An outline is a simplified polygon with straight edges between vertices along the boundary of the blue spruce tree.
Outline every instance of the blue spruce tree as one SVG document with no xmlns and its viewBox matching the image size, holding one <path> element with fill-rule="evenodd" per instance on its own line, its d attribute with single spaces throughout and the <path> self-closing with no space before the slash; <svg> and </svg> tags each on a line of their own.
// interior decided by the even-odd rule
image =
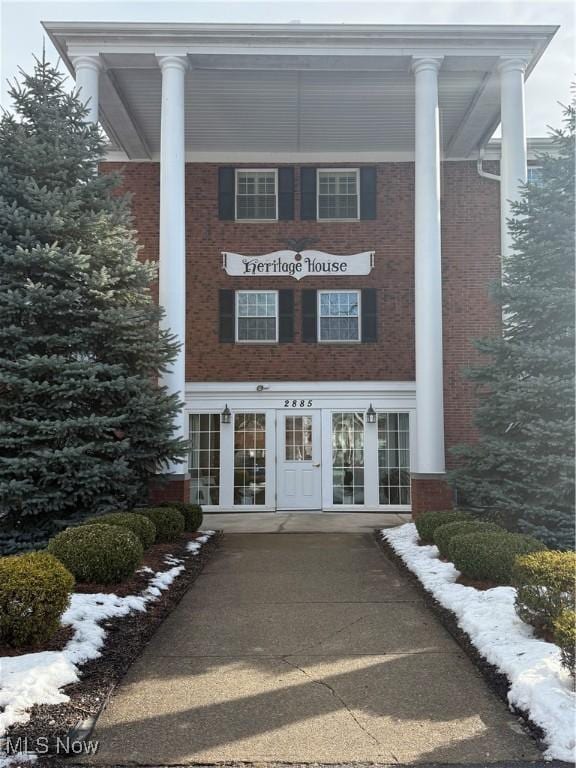
<svg viewBox="0 0 576 768">
<path fill-rule="evenodd" d="M 480 341 L 477 346 L 489 359 L 488 363 L 471 371 L 469 375 L 476 384 L 480 404 L 475 418 L 480 435 L 478 444 L 455 449 L 460 461 L 459 469 L 451 474 L 462 504 L 484 516 L 495 517 L 509 527 L 536 536 L 552 547 L 569 548 L 574 545 L 574 364 L 575 327 L 574 304 L 575 206 L 575 108 L 566 108 L 565 128 L 552 132 L 556 150 L 539 158 L 540 173 L 537 182 L 525 185 L 521 201 L 515 205 L 510 227 L 514 242 L 513 253 L 504 264 L 503 281 L 496 294 L 503 307 L 502 337 Z"/>
<path fill-rule="evenodd" d="M 37 61 L 32 75 L 22 74 L 22 81 L 10 88 L 15 114 L 4 114 L 0 121 L 0 530 L 0 547 L 5 551 L 42 542 L 57 526 L 100 511 L 130 506 L 144 495 L 147 480 L 170 460 L 184 456 L 185 444 L 173 435 L 173 417 L 182 405 L 157 384 L 158 374 L 171 364 L 178 349 L 173 337 L 158 328 L 162 312 L 151 299 L 150 284 L 156 274 L 153 265 L 141 263 L 127 197 L 118 194 L 119 177 L 97 174 L 107 143 L 98 128 L 86 122 L 87 109 L 75 95 L 66 92 L 63 76 L 45 60 Z"/>
</svg>

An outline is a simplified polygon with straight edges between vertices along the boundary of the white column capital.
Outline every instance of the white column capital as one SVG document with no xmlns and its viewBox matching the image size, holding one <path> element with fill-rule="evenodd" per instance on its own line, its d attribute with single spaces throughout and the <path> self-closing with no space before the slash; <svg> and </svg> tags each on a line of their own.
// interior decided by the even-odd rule
<svg viewBox="0 0 576 768">
<path fill-rule="evenodd" d="M 527 63 L 526 60 L 520 57 L 501 57 L 498 62 L 497 66 L 498 72 L 503 73 L 513 71 L 517 71 L 523 73 L 525 72 Z"/>
<path fill-rule="evenodd" d="M 188 59 L 186 55 L 163 55 L 157 54 L 156 57 L 160 68 L 163 72 L 169 69 L 177 69 L 184 72 L 189 68 Z"/>
<path fill-rule="evenodd" d="M 443 57 L 412 57 L 411 68 L 415 75 L 422 71 L 429 71 L 438 72 L 443 62 Z"/>
<path fill-rule="evenodd" d="M 76 73 L 80 69 L 91 70 L 98 73 L 104 69 L 104 64 L 98 55 L 81 55 L 72 57 L 72 61 Z"/>
</svg>

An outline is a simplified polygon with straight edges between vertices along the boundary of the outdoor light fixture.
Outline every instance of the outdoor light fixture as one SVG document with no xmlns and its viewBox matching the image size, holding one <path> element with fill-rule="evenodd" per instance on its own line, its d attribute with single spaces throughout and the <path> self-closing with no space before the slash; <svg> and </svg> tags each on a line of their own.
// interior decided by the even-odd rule
<svg viewBox="0 0 576 768">
<path fill-rule="evenodd" d="M 367 419 L 367 423 L 372 424 L 376 423 L 376 412 L 371 403 L 366 413 Z"/>
<path fill-rule="evenodd" d="M 227 404 L 226 404 L 224 409 L 221 415 L 221 419 L 223 424 L 229 424 L 231 421 L 231 412 Z"/>
</svg>

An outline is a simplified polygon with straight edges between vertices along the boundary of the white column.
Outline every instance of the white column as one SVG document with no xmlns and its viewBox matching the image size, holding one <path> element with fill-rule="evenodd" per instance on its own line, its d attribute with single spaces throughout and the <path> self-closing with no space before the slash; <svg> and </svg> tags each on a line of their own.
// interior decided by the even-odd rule
<svg viewBox="0 0 576 768">
<path fill-rule="evenodd" d="M 162 74 L 160 173 L 160 191 L 159 302 L 165 312 L 163 327 L 169 329 L 181 345 L 177 357 L 170 370 L 163 374 L 161 382 L 172 393 L 176 393 L 182 402 L 185 396 L 185 341 L 186 295 L 185 228 L 185 117 L 184 91 L 187 62 L 185 56 L 164 56 L 158 58 Z M 188 431 L 183 410 L 176 419 L 176 435 L 188 439 Z M 171 473 L 181 474 L 187 471 L 185 463 L 175 463 L 168 468 Z"/>
<path fill-rule="evenodd" d="M 440 184 L 440 151 L 438 93 L 438 73 L 442 59 L 414 58 L 413 65 L 415 80 L 415 306 L 417 443 L 415 474 L 443 474 L 445 470 L 444 443 L 442 315 Z"/>
<path fill-rule="evenodd" d="M 98 123 L 99 117 L 99 75 L 102 68 L 102 64 L 98 56 L 81 56 L 72 58 L 75 70 L 76 86 L 78 91 L 80 100 L 87 105 L 89 112 L 87 119 L 89 122 Z"/>
<path fill-rule="evenodd" d="M 511 201 L 517 201 L 520 197 L 520 184 L 526 182 L 527 174 L 527 156 L 524 95 L 524 81 L 525 61 L 517 58 L 502 58 L 499 64 L 500 79 L 502 144 L 501 159 L 501 250 L 503 260 L 511 252 L 511 239 L 506 222 L 512 216 Z"/>
</svg>

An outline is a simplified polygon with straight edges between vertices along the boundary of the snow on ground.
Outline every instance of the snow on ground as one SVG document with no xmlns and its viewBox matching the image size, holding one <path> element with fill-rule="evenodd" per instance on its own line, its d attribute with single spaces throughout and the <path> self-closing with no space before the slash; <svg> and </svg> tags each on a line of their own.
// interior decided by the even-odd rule
<svg viewBox="0 0 576 768">
<path fill-rule="evenodd" d="M 561 665 L 559 647 L 534 636 L 533 629 L 517 616 L 514 606 L 516 590 L 512 587 L 498 587 L 484 591 L 454 583 L 460 574 L 453 564 L 441 562 L 437 546 L 419 546 L 417 529 L 413 523 L 391 529 L 383 529 L 381 534 L 439 603 L 456 615 L 459 626 L 466 632 L 481 655 L 508 677 L 511 686 L 508 695 L 509 703 L 528 713 L 531 720 L 543 729 L 547 745 L 546 758 L 574 762 L 576 758 L 576 696 L 571 688 L 571 676 Z"/>
<path fill-rule="evenodd" d="M 62 617 L 62 624 L 73 626 L 74 635 L 62 651 L 47 651 L 11 657 L 0 657 L 0 738 L 12 724 L 28 722 L 29 717 L 28 710 L 35 704 L 55 704 L 67 701 L 69 697 L 60 691 L 63 686 L 76 682 L 79 678 L 79 667 L 87 661 L 98 657 L 107 632 L 101 624 L 109 619 L 126 615 L 133 611 L 145 611 L 147 603 L 156 599 L 185 568 L 184 561 L 169 554 L 165 559 L 170 568 L 165 571 L 154 572 L 146 567 L 141 570 L 152 575 L 149 585 L 141 594 L 122 597 L 112 594 L 73 594 L 68 608 Z M 196 554 L 215 532 L 209 530 L 188 545 L 188 549 Z M 6 768 L 13 759 L 0 757 L 0 768 Z"/>
</svg>

